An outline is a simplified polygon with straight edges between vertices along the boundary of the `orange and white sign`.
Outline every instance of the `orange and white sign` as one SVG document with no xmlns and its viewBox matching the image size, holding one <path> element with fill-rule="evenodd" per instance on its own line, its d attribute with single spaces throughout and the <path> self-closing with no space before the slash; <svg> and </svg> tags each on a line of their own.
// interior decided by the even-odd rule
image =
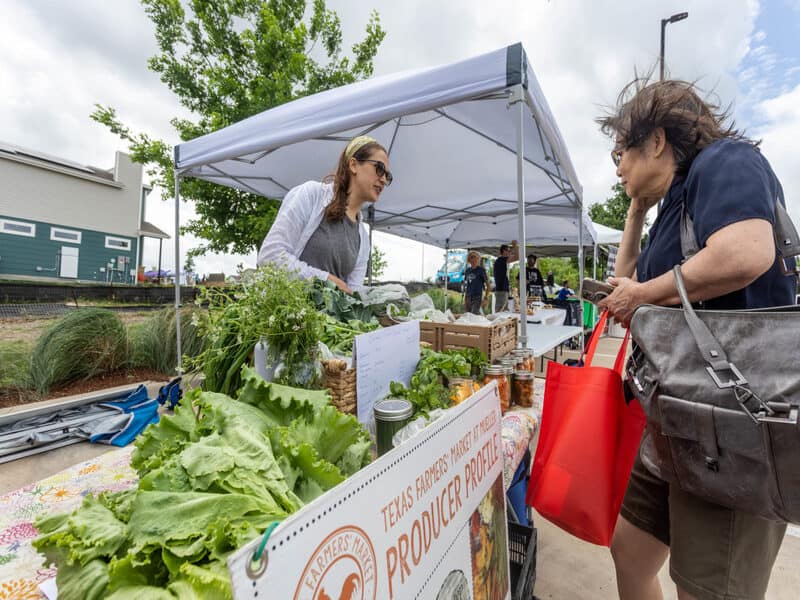
<svg viewBox="0 0 800 600">
<path fill-rule="evenodd" d="M 466 600 L 505 600 L 510 598 L 504 489 L 502 480 L 501 415 L 496 383 L 481 389 L 402 446 L 396 448 L 290 517 L 273 531 L 266 547 L 266 566 L 261 573 L 247 567 L 260 541 L 256 539 L 231 557 L 228 564 L 236 599 L 275 598 L 302 600 L 385 600 L 419 598 Z"/>
</svg>

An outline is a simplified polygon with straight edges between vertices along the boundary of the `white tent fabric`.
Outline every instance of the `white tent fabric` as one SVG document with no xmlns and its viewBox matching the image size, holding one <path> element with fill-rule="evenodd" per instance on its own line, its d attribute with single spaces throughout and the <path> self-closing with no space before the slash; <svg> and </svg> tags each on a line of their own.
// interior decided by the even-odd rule
<svg viewBox="0 0 800 600">
<path fill-rule="evenodd" d="M 593 227 L 596 233 L 596 242 L 601 245 L 617 245 L 621 244 L 623 232 L 598 223 L 592 223 Z"/>
<path fill-rule="evenodd" d="M 478 231 L 482 242 L 502 242 L 517 237 L 516 126 L 510 106 L 515 88 L 520 88 L 527 108 L 523 128 L 526 213 L 568 219 L 563 226 L 577 223 L 582 191 L 562 138 L 520 43 L 497 51 L 446 66 L 378 77 L 313 95 L 274 108 L 223 129 L 175 147 L 176 167 L 182 176 L 193 176 L 271 197 L 282 198 L 289 189 L 305 181 L 322 178 L 332 170 L 347 140 L 366 132 L 387 147 L 395 180 L 384 192 L 375 207 L 375 229 L 440 246 L 454 247 L 476 241 L 474 234 Z M 531 220 L 531 239 L 553 232 L 554 219 L 540 228 Z"/>
<path fill-rule="evenodd" d="M 561 228 L 578 240 L 588 233 L 587 245 L 594 245 L 593 231 L 582 209 L 582 191 L 564 142 L 521 44 L 517 44 L 449 65 L 377 77 L 295 100 L 175 147 L 176 199 L 181 177 L 194 177 L 270 197 L 281 198 L 293 187 L 310 179 L 320 179 L 333 170 L 346 142 L 356 135 L 369 134 L 387 148 L 395 183 L 385 189 L 374 208 L 373 229 L 444 247 L 502 243 L 513 239 L 537 241 L 537 236 L 546 236 Z M 521 340 L 525 341 L 525 322 L 523 318 Z M 176 309 L 181 301 L 176 287 Z M 176 232 L 179 218 L 176 200 Z"/>
</svg>

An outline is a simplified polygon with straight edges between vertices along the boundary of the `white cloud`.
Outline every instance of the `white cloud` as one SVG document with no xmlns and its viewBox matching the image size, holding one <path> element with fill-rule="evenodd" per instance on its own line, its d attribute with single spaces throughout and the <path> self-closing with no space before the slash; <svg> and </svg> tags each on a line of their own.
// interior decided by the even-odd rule
<svg viewBox="0 0 800 600">
<path fill-rule="evenodd" d="M 757 108 L 761 112 L 765 124 L 754 134 L 762 140 L 762 149 L 782 183 L 789 211 L 796 226 L 800 226 L 800 172 L 797 168 L 797 134 L 800 130 L 800 84 L 789 92 L 761 103 Z"/>
<path fill-rule="evenodd" d="M 760 4 L 754 0 L 666 0 L 662 2 L 622 3 L 610 0 L 494 1 L 376 0 L 369 5 L 342 0 L 328 0 L 328 5 L 341 15 L 346 48 L 361 37 L 371 9 L 375 7 L 388 34 L 375 62 L 376 75 L 446 63 L 521 41 L 561 130 L 584 189 L 584 200 L 588 204 L 605 199 L 616 178 L 607 154 L 611 144 L 599 132 L 594 119 L 634 74 L 657 66 L 661 17 L 688 10 L 689 18 L 666 28 L 666 62 L 670 76 L 697 81 L 706 89 L 713 88 L 724 106 L 736 100 L 738 121 L 744 126 L 742 107 L 761 106 L 771 93 L 760 69 L 782 67 L 772 51 L 752 49 L 767 45 L 768 29 L 754 30 Z M 0 50 L 5 58 L 0 65 L 0 139 L 99 167 L 112 165 L 114 151 L 126 145 L 88 117 L 96 102 L 116 107 L 121 120 L 135 131 L 143 131 L 172 143 L 177 140 L 168 120 L 185 112 L 155 74 L 147 70 L 146 61 L 156 50 L 153 29 L 138 0 L 83 0 L 72 4 L 39 0 L 5 0 L 0 11 Z M 376 235 L 377 243 L 390 255 L 389 277 L 398 278 L 432 276 L 443 259 L 432 250 L 426 250 L 424 261 L 418 245 Z M 764 129 L 765 151 L 775 164 L 790 160 L 789 146 L 781 146 L 792 138 L 788 124 L 797 122 L 770 117 Z M 156 189 L 149 200 L 147 219 L 172 234 L 173 203 L 158 201 Z M 234 271 L 237 263 L 254 264 L 254 256 L 203 257 L 196 262 L 201 272 Z M 143 259 L 150 266 L 157 257 L 157 242 L 148 240 Z M 163 264 L 172 267 L 172 242 L 164 243 Z M 763 104 L 762 116 L 781 104 L 777 98 L 775 104 Z M 182 246 L 187 249 L 198 241 L 183 235 Z M 181 208 L 184 220 L 194 214 L 189 205 Z M 785 186 L 796 190 L 800 197 L 800 186 L 784 181 Z M 737 68 L 750 68 L 738 81 Z M 791 178 L 792 170 L 787 167 L 784 178 Z"/>
</svg>

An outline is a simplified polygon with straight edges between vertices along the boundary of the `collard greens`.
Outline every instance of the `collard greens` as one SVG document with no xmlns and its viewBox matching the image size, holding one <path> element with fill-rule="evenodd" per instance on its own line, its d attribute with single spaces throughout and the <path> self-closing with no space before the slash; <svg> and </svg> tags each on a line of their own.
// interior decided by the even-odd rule
<svg viewBox="0 0 800 600">
<path fill-rule="evenodd" d="M 131 463 L 140 477 L 138 489 L 86 497 L 81 507 L 70 514 L 49 515 L 36 521 L 40 534 L 33 545 L 58 567 L 57 583 L 60 599 L 126 598 L 161 598 L 224 599 L 233 598 L 225 560 L 232 552 L 262 533 L 272 521 L 281 520 L 369 463 L 370 438 L 354 417 L 342 414 L 331 406 L 326 392 L 302 390 L 264 382 L 250 369 L 243 369 L 244 385 L 237 400 L 221 394 L 191 391 L 171 416 L 164 416 L 137 439 Z"/>
</svg>

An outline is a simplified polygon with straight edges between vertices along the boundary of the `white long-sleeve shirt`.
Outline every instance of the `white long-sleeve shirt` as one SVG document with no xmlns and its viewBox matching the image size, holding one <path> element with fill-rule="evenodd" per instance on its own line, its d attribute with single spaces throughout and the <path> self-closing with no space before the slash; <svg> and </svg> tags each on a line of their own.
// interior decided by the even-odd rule
<svg viewBox="0 0 800 600">
<path fill-rule="evenodd" d="M 306 279 L 315 277 L 326 281 L 329 273 L 303 262 L 299 258 L 309 240 L 321 223 L 324 216 L 325 209 L 333 198 L 333 184 L 309 181 L 290 190 L 283 199 L 275 220 L 258 253 L 257 264 L 262 265 L 269 262 L 277 263 L 297 273 L 300 278 Z M 362 288 L 371 251 L 368 232 L 359 215 L 360 248 L 354 269 L 347 277 L 346 283 L 354 291 Z"/>
</svg>

